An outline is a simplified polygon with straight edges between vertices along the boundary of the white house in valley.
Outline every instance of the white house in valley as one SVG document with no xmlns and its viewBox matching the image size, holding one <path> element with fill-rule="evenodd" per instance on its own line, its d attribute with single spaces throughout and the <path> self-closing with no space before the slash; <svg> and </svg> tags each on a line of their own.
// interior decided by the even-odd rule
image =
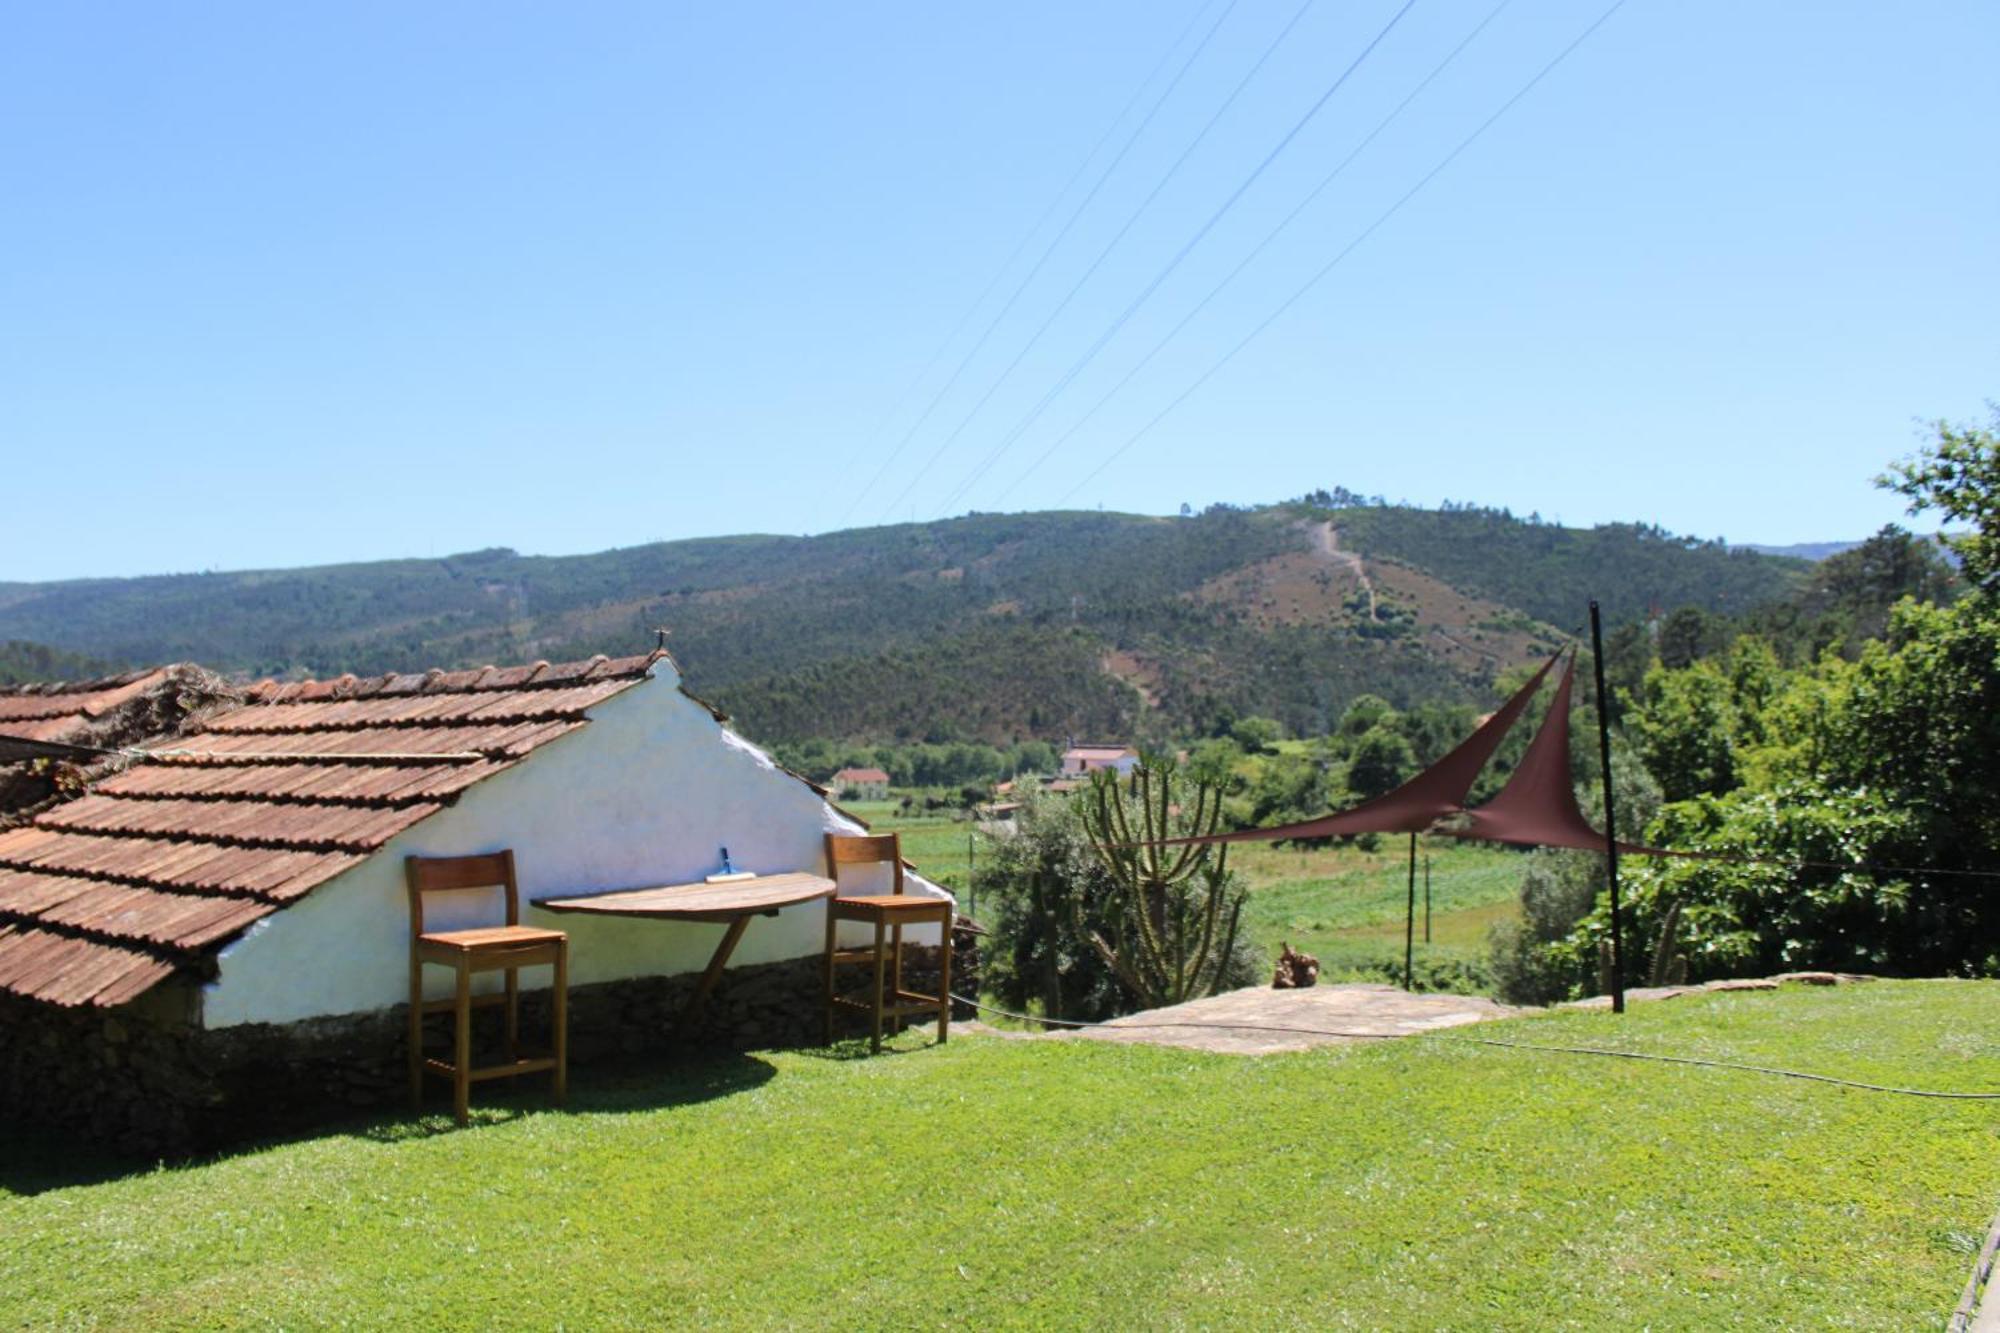
<svg viewBox="0 0 2000 1333">
<path fill-rule="evenodd" d="M 1130 745 L 1116 744 L 1072 744 L 1061 755 L 1060 776 L 1064 778 L 1080 778 L 1099 771 L 1110 771 L 1122 776 L 1129 774 L 1139 761 L 1139 751 Z"/>
</svg>

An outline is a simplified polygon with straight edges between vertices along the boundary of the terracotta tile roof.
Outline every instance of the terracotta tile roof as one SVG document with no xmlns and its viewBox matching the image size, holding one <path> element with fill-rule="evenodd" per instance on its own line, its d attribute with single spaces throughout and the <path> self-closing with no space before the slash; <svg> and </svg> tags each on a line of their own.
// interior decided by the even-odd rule
<svg viewBox="0 0 2000 1333">
<path fill-rule="evenodd" d="M 143 704 L 148 693 L 168 683 L 177 668 L 163 667 L 99 679 L 0 686 L 0 737 L 55 744 L 89 744 L 114 722 L 121 711 Z M 27 756 L 0 752 L 0 763 Z M 14 805 L 15 801 L 0 801 L 0 810 Z"/>
<path fill-rule="evenodd" d="M 833 775 L 833 782 L 837 785 L 860 784 L 887 784 L 890 780 L 887 771 L 874 767 L 866 768 L 843 768 Z"/>
<path fill-rule="evenodd" d="M 0 734 L 39 740 L 63 741 L 83 734 L 91 724 L 165 680 L 170 668 L 158 668 L 94 680 L 0 686 Z"/>
<path fill-rule="evenodd" d="M 646 678 L 657 655 L 557 664 L 255 685 L 240 703 L 206 717 L 186 735 L 145 747 L 151 758 L 44 812 L 27 825 L 0 833 L 0 990 L 62 1005 L 125 1003 L 180 969 L 203 972 L 209 954 L 253 923 L 366 859 L 396 835 L 450 803 L 467 787 L 516 763 L 541 745 L 587 725 L 587 710 Z M 100 690 L 1 691 L 1 732 L 69 714 L 56 711 L 63 700 L 78 714 L 150 678 L 136 676 Z"/>
</svg>

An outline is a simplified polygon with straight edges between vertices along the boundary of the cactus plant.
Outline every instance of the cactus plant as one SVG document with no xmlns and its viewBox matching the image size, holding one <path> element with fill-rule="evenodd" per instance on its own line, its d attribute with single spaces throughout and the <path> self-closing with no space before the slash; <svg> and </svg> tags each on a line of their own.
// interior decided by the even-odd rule
<svg viewBox="0 0 2000 1333">
<path fill-rule="evenodd" d="M 1681 907 L 1679 901 L 1673 901 L 1667 908 L 1661 919 L 1659 936 L 1650 959 L 1645 985 L 1655 988 L 1685 985 L 1688 975 L 1688 960 L 1677 939 Z M 1610 991 L 1611 960 L 1609 940 L 1599 940 L 1599 973 L 1601 992 Z"/>
<path fill-rule="evenodd" d="M 1213 995 L 1222 986 L 1235 948 L 1244 895 L 1234 888 L 1226 866 L 1226 844 L 1161 845 L 1166 839 L 1214 834 L 1220 820 L 1221 790 L 1205 782 L 1193 782 L 1193 811 L 1178 810 L 1174 797 L 1176 765 L 1170 758 L 1143 756 L 1122 788 L 1115 772 L 1094 774 L 1084 815 L 1086 833 L 1113 886 L 1112 939 L 1090 930 L 1091 945 L 1146 1009 Z"/>
<path fill-rule="evenodd" d="M 1648 985 L 1656 987 L 1681 985 L 1687 981 L 1688 961 L 1684 952 L 1680 950 L 1677 939 L 1681 907 L 1680 901 L 1673 901 L 1661 920 L 1659 939 L 1654 949 L 1648 976 Z"/>
</svg>

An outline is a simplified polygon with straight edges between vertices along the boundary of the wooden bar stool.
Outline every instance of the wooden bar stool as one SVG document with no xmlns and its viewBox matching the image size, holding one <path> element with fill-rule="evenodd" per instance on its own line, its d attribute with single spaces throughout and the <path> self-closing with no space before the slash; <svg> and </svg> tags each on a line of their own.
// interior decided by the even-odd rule
<svg viewBox="0 0 2000 1333">
<path fill-rule="evenodd" d="M 828 900 L 824 973 L 826 1042 L 833 1042 L 835 1010 L 844 1007 L 872 1014 L 871 1052 L 879 1052 L 885 1018 L 897 1020 L 920 1014 L 937 1014 L 937 1042 L 947 1041 L 950 1012 L 951 936 L 955 909 L 950 901 L 905 893 L 905 869 L 898 835 L 856 836 L 826 834 L 828 875 L 838 884 L 841 865 L 890 863 L 892 893 L 872 896 L 834 896 Z M 903 930 L 907 925 L 938 924 L 941 944 L 938 995 L 931 996 L 904 989 L 902 969 Z M 836 967 L 851 964 L 873 964 L 873 984 L 864 999 L 837 993 Z M 873 946 L 843 950 L 837 947 L 838 924 L 847 920 L 871 923 L 874 928 Z"/>
<path fill-rule="evenodd" d="M 420 1109 L 426 1071 L 452 1079 L 455 1117 L 459 1125 L 468 1124 L 470 1083 L 553 1070 L 553 1097 L 558 1106 L 567 1099 L 566 1058 L 568 939 L 564 932 L 518 925 L 519 897 L 512 850 L 488 854 L 440 858 L 406 857 L 411 929 L 409 1025 L 409 1077 L 413 1109 Z M 424 931 L 425 893 L 497 888 L 505 890 L 505 925 L 436 932 Z M 552 966 L 552 1049 L 547 1056 L 521 1057 L 519 1051 L 519 968 L 542 965 Z M 471 1010 L 496 1005 L 505 1006 L 505 1063 L 475 1069 L 471 1063 Z M 422 1047 L 422 1022 L 426 1013 L 454 1012 L 454 1053 L 451 1061 L 424 1058 Z M 453 997 L 429 1002 L 423 999 L 423 968 L 426 963 L 453 968 L 457 977 Z M 476 997 L 471 994 L 471 978 L 477 972 L 505 971 L 505 991 Z"/>
</svg>

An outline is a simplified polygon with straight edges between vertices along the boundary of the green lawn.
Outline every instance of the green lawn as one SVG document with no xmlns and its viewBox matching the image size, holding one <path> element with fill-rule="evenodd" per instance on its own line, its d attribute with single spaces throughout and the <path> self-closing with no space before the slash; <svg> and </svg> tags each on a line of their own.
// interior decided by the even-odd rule
<svg viewBox="0 0 2000 1333">
<path fill-rule="evenodd" d="M 615 1076 L 579 1070 L 569 1112 L 544 1111 L 533 1098 L 484 1104 L 470 1130 L 384 1118 L 186 1168 L 119 1174 L 72 1152 L 10 1138 L 0 1149 L 0 1321 L 29 1326 L 792 1326 L 1629 1328 L 1937 1327 L 1953 1304 L 2000 1190 L 1995 1105 L 1900 1098 L 1735 1072 L 1487 1048 L 1447 1035 L 1256 1060 L 1175 1050 L 964 1035 L 939 1050 L 906 1033 L 892 1055 L 787 1051 Z M 1926 1087 L 2000 1089 L 1999 983 L 1883 983 L 1853 988 L 1707 996 L 1640 1006 L 1623 1018 L 1579 1011 L 1485 1026 L 1480 1033 L 1737 1058 Z"/>
</svg>

